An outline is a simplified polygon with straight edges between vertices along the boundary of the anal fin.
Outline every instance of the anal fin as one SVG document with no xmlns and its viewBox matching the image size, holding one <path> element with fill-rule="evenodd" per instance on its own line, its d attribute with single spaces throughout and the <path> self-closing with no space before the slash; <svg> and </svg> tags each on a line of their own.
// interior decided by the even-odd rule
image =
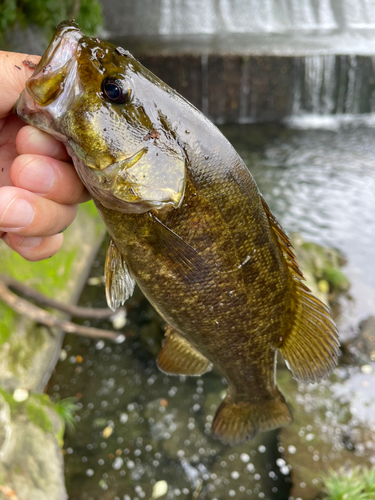
<svg viewBox="0 0 375 500">
<path fill-rule="evenodd" d="M 212 363 L 205 357 L 187 341 L 174 330 L 170 327 L 167 327 L 166 338 L 157 359 L 157 363 L 160 370 L 169 375 L 180 375 L 199 376 L 212 369 Z"/>
<path fill-rule="evenodd" d="M 135 285 L 135 282 L 130 273 L 126 263 L 122 255 L 115 244 L 112 239 L 110 239 L 105 261 L 105 279 L 106 297 L 108 306 L 114 311 L 126 301 L 133 293 Z"/>
</svg>

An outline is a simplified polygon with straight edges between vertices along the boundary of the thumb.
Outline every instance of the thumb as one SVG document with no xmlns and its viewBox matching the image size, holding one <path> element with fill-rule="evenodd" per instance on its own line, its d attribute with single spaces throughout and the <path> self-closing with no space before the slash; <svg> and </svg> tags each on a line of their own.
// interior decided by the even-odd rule
<svg viewBox="0 0 375 500">
<path fill-rule="evenodd" d="M 40 59 L 39 56 L 0 51 L 0 118 L 8 115 L 23 89 L 26 81 L 32 74 L 34 70 L 25 65 L 22 61 L 26 60 L 37 64 Z"/>
</svg>

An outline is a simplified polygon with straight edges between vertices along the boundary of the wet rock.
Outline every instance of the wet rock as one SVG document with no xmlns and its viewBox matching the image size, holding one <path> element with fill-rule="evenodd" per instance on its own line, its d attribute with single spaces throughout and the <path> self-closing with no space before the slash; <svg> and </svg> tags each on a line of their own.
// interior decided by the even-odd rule
<svg viewBox="0 0 375 500">
<path fill-rule="evenodd" d="M 345 352 L 350 355 L 350 357 L 346 356 L 346 360 L 351 364 L 359 364 L 364 366 L 373 364 L 375 361 L 375 316 L 371 316 L 359 323 L 359 330 L 358 334 L 355 338 L 348 341 L 343 345 Z"/>
<path fill-rule="evenodd" d="M 18 404 L 12 404 L 9 398 L 5 399 L 0 395 L 0 420 L 1 424 L 0 441 L 0 477 L 2 483 L 14 490 L 19 500 L 66 500 L 68 497 L 65 489 L 63 471 L 63 462 L 57 437 L 62 435 L 63 424 L 57 414 L 52 410 L 46 407 L 37 400 L 30 401 Z M 47 425 L 48 429 L 43 426 Z"/>
<path fill-rule="evenodd" d="M 298 263 L 306 279 L 307 286 L 311 289 L 314 294 L 327 304 L 331 304 L 335 302 L 340 295 L 347 292 L 350 287 L 350 283 L 341 269 L 345 262 L 344 256 L 336 249 L 324 247 L 315 243 L 304 241 L 299 233 L 291 233 L 290 238 L 296 253 Z"/>
</svg>

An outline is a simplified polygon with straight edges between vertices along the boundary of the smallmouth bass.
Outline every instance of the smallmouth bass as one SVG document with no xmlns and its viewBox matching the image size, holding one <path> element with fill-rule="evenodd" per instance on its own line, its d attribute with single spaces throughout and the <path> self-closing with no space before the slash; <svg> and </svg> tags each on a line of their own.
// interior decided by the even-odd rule
<svg viewBox="0 0 375 500">
<path fill-rule="evenodd" d="M 266 204 L 245 164 L 222 134 L 206 117 L 139 63 L 124 49 L 84 35 L 73 21 L 61 24 L 17 103 L 17 114 L 27 122 L 50 133 L 64 142 L 82 181 L 90 192 L 111 236 L 105 267 L 107 302 L 114 310 L 131 295 L 135 282 L 168 324 L 165 340 L 157 360 L 159 368 L 168 375 L 202 375 L 214 366 L 228 381 L 227 394 L 218 409 L 212 425 L 213 435 L 224 443 L 237 444 L 250 439 L 260 432 L 287 425 L 292 421 L 291 413 L 275 381 L 277 350 L 282 354 L 295 379 L 305 382 L 316 382 L 329 375 L 337 363 L 338 349 L 338 333 L 329 311 L 305 286 L 288 238 Z"/>
</svg>

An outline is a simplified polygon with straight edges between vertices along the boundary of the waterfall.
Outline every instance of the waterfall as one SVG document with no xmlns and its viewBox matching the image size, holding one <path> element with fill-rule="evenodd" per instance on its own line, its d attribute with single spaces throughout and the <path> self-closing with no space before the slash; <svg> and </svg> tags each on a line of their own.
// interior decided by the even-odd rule
<svg viewBox="0 0 375 500">
<path fill-rule="evenodd" d="M 349 28 L 366 28 L 375 27 L 375 5 L 373 0 L 241 0 L 207 0 L 203 2 L 196 0 L 160 0 L 159 34 L 174 34 L 185 35 L 197 33 L 207 33 L 212 34 L 282 32 L 308 30 L 329 30 Z"/>
</svg>

